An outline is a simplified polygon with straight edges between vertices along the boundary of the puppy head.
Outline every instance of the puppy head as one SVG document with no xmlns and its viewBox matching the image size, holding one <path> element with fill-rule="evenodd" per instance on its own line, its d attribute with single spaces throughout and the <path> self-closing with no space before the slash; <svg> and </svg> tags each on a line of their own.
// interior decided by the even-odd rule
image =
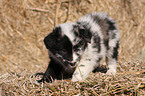
<svg viewBox="0 0 145 96">
<path fill-rule="evenodd" d="M 51 51 L 52 54 L 59 58 L 60 57 L 65 60 L 67 60 L 72 61 L 73 59 L 73 54 L 72 56 L 73 49 L 76 44 L 78 44 L 80 45 L 82 45 L 80 44 L 78 43 L 80 42 L 80 40 L 84 42 L 82 43 L 86 43 L 86 44 L 82 44 L 83 45 L 85 45 L 88 43 L 92 42 L 91 41 L 92 34 L 91 34 L 90 30 L 87 25 L 84 25 L 78 22 L 76 23 L 65 23 L 58 26 L 54 28 L 53 32 L 49 34 L 49 35 L 45 37 L 44 41 L 46 48 L 50 51 Z M 75 38 L 80 38 L 78 39 Z M 51 58 L 51 55 L 50 56 Z"/>
</svg>

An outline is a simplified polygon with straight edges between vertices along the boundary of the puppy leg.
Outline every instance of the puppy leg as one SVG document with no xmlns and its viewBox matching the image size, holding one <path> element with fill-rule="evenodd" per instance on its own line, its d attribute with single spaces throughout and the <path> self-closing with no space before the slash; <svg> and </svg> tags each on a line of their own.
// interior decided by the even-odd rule
<svg viewBox="0 0 145 96">
<path fill-rule="evenodd" d="M 108 70 L 106 74 L 112 75 L 110 74 L 115 75 L 117 66 L 117 60 L 118 52 L 119 42 L 114 40 L 113 40 L 109 42 L 111 43 L 109 44 L 114 44 L 114 46 L 110 46 L 108 51 L 107 52 L 106 60 L 108 68 Z"/>
<path fill-rule="evenodd" d="M 88 48 L 86 48 L 86 49 L 81 57 L 81 59 L 79 63 L 78 63 L 75 71 L 72 77 L 72 81 L 74 82 L 79 81 L 81 81 L 87 78 L 90 72 L 92 72 L 97 65 L 96 64 L 96 60 L 97 54 L 92 47 L 91 44 L 88 44 Z M 98 64 L 99 66 L 99 63 Z"/>
<path fill-rule="evenodd" d="M 81 61 L 79 65 L 77 67 L 72 77 L 72 80 L 73 82 L 80 81 L 84 80 L 89 74 L 89 73 L 93 71 L 94 68 L 91 66 L 90 67 L 90 62 L 85 61 L 87 62 L 84 61 L 84 62 Z"/>
</svg>

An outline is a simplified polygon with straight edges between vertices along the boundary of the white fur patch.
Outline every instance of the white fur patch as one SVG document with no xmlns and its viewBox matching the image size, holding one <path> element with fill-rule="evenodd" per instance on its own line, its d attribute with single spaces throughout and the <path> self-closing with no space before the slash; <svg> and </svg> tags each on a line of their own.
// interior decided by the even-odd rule
<svg viewBox="0 0 145 96">
<path fill-rule="evenodd" d="M 72 26 L 76 24 L 74 23 L 66 23 L 58 25 L 60 26 L 62 31 L 62 35 L 64 35 L 64 34 L 69 38 L 71 42 L 73 42 L 75 38 L 74 34 L 72 30 L 74 29 L 72 29 L 73 27 Z"/>
</svg>

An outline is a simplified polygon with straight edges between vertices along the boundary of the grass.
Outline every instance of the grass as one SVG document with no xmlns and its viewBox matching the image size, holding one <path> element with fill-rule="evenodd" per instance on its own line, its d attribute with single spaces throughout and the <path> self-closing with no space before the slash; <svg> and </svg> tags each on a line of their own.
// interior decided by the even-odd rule
<svg viewBox="0 0 145 96">
<path fill-rule="evenodd" d="M 145 28 L 145 11 L 144 0 L 107 0 L 109 1 L 103 0 L 46 0 L 14 0 L 16 1 L 8 0 L 2 0 L 0 3 L 0 94 L 3 95 L 63 95 L 67 96 L 74 95 L 99 95 L 103 96 L 110 95 L 133 95 L 144 96 L 145 92 L 145 36 L 144 32 Z M 82 16 L 89 13 L 94 12 L 103 12 L 101 11 L 108 13 L 108 15 L 115 19 L 117 22 L 121 35 L 120 37 L 119 60 L 117 68 L 117 74 L 114 76 L 108 76 L 103 73 L 91 73 L 87 79 L 82 82 L 78 82 L 74 83 L 69 80 L 57 80 L 52 83 L 40 84 L 36 83 L 36 81 L 39 77 L 35 78 L 34 75 L 37 72 L 44 72 L 48 65 L 49 60 L 48 56 L 47 51 L 43 43 L 43 39 L 46 35 L 50 33 L 54 26 L 66 22 L 75 22 Z"/>
</svg>

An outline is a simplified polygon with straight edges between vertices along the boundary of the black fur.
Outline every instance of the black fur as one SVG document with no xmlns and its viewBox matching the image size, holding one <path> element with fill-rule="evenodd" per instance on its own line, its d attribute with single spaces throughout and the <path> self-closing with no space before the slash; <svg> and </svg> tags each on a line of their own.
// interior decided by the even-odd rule
<svg viewBox="0 0 145 96">
<path fill-rule="evenodd" d="M 43 76 L 43 78 L 38 82 L 45 82 L 43 81 L 52 82 L 52 80 L 57 79 L 64 79 L 71 78 L 72 75 L 75 68 L 71 67 L 72 65 L 73 67 L 74 63 L 68 61 L 72 61 L 72 44 L 68 38 L 67 36 L 62 36 L 60 35 L 61 29 L 62 28 L 57 27 L 54 31 L 47 36 L 45 37 L 44 42 L 47 49 L 49 49 L 49 55 L 51 60 L 46 71 Z M 56 57 L 57 54 L 61 54 L 61 57 Z M 63 61 L 64 58 L 67 61 Z"/>
</svg>

